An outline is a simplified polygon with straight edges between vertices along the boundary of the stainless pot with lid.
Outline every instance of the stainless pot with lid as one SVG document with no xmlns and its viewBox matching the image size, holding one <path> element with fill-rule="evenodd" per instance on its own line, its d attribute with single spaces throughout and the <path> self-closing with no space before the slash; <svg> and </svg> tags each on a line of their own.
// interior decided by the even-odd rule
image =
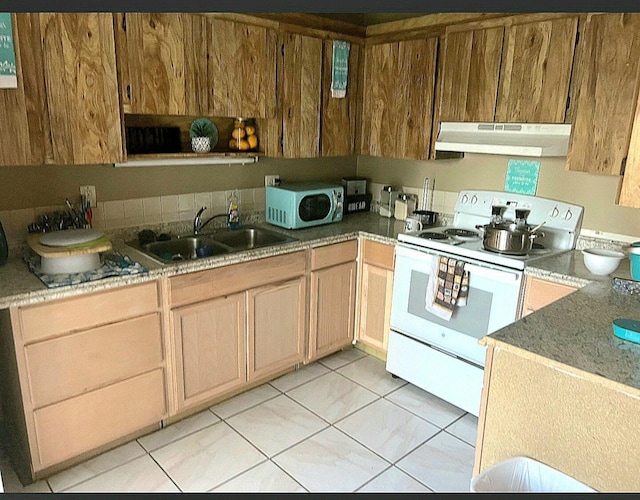
<svg viewBox="0 0 640 500">
<path fill-rule="evenodd" d="M 537 235 L 536 231 L 546 222 L 543 222 L 531 229 L 526 225 L 520 225 L 511 221 L 505 221 L 500 223 L 492 223 L 485 225 L 478 225 L 475 227 L 483 232 L 483 243 L 484 249 L 503 254 L 520 256 L 527 255 L 531 249 L 533 242 Z"/>
</svg>

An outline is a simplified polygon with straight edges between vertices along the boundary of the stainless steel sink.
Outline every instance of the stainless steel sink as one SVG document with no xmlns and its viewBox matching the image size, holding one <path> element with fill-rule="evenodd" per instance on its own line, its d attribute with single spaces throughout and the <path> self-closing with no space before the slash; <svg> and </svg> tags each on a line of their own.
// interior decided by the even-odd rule
<svg viewBox="0 0 640 500">
<path fill-rule="evenodd" d="M 156 258 L 164 262 L 168 262 L 181 261 L 229 253 L 231 249 L 206 236 L 190 236 L 163 241 L 158 241 L 146 244 L 138 248 L 152 257 Z"/>
<path fill-rule="evenodd" d="M 230 247 L 235 251 L 245 250 L 293 241 L 296 239 L 285 235 L 265 229 L 251 226 L 246 226 L 238 229 L 218 231 L 209 235 L 214 240 Z"/>
<path fill-rule="evenodd" d="M 141 245 L 137 240 L 127 242 L 128 245 L 146 254 L 153 259 L 163 263 L 182 261 L 220 255 L 289 242 L 297 239 L 270 230 L 253 226 L 244 226 L 238 229 L 219 229 L 206 234 L 179 236 L 166 241 L 158 241 Z"/>
</svg>

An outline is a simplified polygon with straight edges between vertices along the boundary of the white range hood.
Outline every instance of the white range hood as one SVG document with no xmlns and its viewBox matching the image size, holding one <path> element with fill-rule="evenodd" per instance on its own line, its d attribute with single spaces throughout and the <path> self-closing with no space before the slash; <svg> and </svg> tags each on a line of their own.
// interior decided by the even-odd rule
<svg viewBox="0 0 640 500">
<path fill-rule="evenodd" d="M 440 129 L 435 145 L 436 151 L 476 153 L 522 156 L 547 157 L 566 157 L 571 129 L 571 124 L 540 124 L 506 123 L 441 122 Z"/>
</svg>

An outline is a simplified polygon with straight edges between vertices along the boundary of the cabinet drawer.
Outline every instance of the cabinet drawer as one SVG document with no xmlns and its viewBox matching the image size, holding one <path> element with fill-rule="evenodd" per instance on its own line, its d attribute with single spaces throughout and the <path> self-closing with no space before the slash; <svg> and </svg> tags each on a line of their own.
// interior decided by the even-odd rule
<svg viewBox="0 0 640 500">
<path fill-rule="evenodd" d="M 372 264 L 390 270 L 394 270 L 394 245 L 384 244 L 364 239 L 362 248 L 363 260 L 366 263 Z"/>
<path fill-rule="evenodd" d="M 170 300 L 172 307 L 201 301 L 242 291 L 269 283 L 285 281 L 305 273 L 306 259 L 304 251 L 291 253 L 222 267 L 210 270 L 186 274 L 169 278 Z"/>
<path fill-rule="evenodd" d="M 40 464 L 38 470 L 74 457 L 160 421 L 165 416 L 166 408 L 163 369 L 159 369 L 35 411 L 34 419 L 38 448 L 38 457 Z"/>
<path fill-rule="evenodd" d="M 153 369 L 159 366 L 163 358 L 162 342 L 159 312 L 149 315 L 28 345 L 25 349 L 25 353 L 32 404 L 35 409 Z"/>
<path fill-rule="evenodd" d="M 311 270 L 315 270 L 336 265 L 342 263 L 356 260 L 357 254 L 357 239 L 345 242 L 314 248 L 311 251 Z"/>
<path fill-rule="evenodd" d="M 527 280 L 527 287 L 525 295 L 524 306 L 525 310 L 536 311 L 577 290 L 577 288 L 562 284 L 539 279 L 530 276 Z"/>
<path fill-rule="evenodd" d="M 20 308 L 20 320 L 23 340 L 25 344 L 71 331 L 85 329 L 100 325 L 112 323 L 129 318 L 143 315 L 158 311 L 159 305 L 158 294 L 156 282 L 143 284 L 91 294 Z"/>
</svg>

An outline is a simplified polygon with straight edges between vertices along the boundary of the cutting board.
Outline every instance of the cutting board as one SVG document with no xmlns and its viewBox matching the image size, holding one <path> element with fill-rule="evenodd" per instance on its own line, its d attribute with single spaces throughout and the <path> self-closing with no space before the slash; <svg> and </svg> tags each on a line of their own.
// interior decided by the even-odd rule
<svg viewBox="0 0 640 500">
<path fill-rule="evenodd" d="M 44 233 L 33 234 L 28 236 L 27 241 L 30 247 L 40 256 L 52 258 L 74 256 L 107 251 L 111 250 L 112 246 L 111 242 L 106 235 L 89 242 L 66 246 L 48 246 L 40 244 L 40 239 Z"/>
</svg>

